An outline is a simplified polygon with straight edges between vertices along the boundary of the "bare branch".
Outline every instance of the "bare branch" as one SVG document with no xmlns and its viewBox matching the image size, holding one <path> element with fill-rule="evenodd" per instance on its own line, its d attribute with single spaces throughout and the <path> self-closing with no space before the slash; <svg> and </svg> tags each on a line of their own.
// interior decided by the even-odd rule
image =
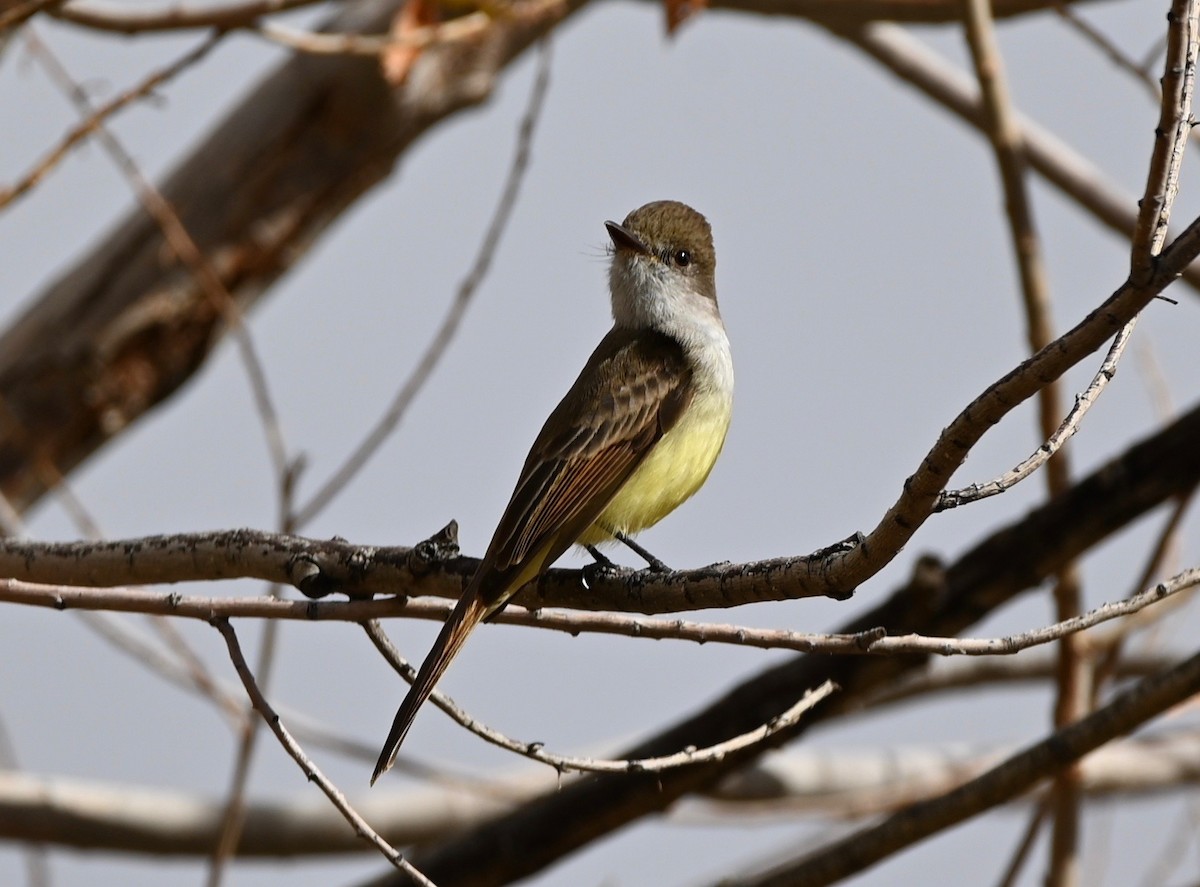
<svg viewBox="0 0 1200 887">
<path fill-rule="evenodd" d="M 1013 799 L 1100 746 L 1132 730 L 1200 691 L 1200 653 L 1167 672 L 1146 678 L 1114 697 L 1112 701 L 1074 724 L 1058 730 L 971 781 L 939 797 L 910 806 L 876 826 L 829 845 L 801 860 L 786 863 L 760 875 L 723 880 L 728 887 L 760 887 L 802 883 L 809 887 L 830 884 L 865 869 L 898 851 L 982 812 Z"/>
<path fill-rule="evenodd" d="M 1049 283 L 1028 193 L 1024 152 L 991 14 L 990 0 L 963 0 L 967 41 L 970 48 L 984 106 L 986 129 L 999 169 L 1011 240 L 1019 275 L 1030 353 L 1036 353 L 1047 346 L 1054 337 Z M 1079 793 L 1075 790 L 1073 775 L 1068 769 L 1056 781 L 1053 797 L 1054 824 L 1050 868 L 1046 887 L 1073 887 L 1076 877 Z M 1082 660 L 1073 638 L 1065 635 L 1059 649 L 1058 690 L 1054 724 L 1060 727 L 1084 714 L 1089 697 L 1083 691 Z M 1078 615 L 1081 604 L 1080 575 L 1075 563 L 1066 563 L 1057 573 L 1053 589 L 1057 620 L 1062 621 Z M 1037 394 L 1039 438 L 1052 441 L 1061 411 L 1062 387 L 1058 379 L 1049 381 Z M 1067 489 L 1071 480 L 1066 450 L 1052 462 L 1044 458 L 1047 492 L 1053 496 Z M 1121 332 L 1132 330 L 1132 320 Z"/>
<path fill-rule="evenodd" d="M 1077 431 L 1083 418 L 1116 373 L 1117 365 L 1136 324 L 1132 320 L 1119 331 L 1099 369 L 1085 390 L 1076 396 L 1074 405 L 1057 429 L 1034 453 L 1008 472 L 988 482 L 954 490 L 942 491 L 934 508 L 936 513 L 1005 492 L 1034 472 L 1062 447 Z"/>
<path fill-rule="evenodd" d="M 851 43 L 902 79 L 970 125 L 982 131 L 985 125 L 982 103 L 970 79 L 960 70 L 898 26 L 884 23 L 857 28 L 830 27 L 831 33 Z M 1022 142 L 1028 165 L 1122 239 L 1127 240 L 1136 223 L 1135 196 L 1120 191 L 1093 163 L 1046 129 L 1028 118 L 1018 115 Z M 1200 266 L 1181 268 L 1181 276 L 1195 289 L 1200 288 Z"/>
<path fill-rule="evenodd" d="M 494 618 L 495 623 L 550 629 L 572 634 L 601 633 L 656 640 L 665 639 L 828 654 L 979 656 L 1012 655 L 1136 612 L 1200 583 L 1200 568 L 1193 568 L 1123 601 L 1104 604 L 1084 614 L 1042 628 L 999 638 L 930 637 L 913 633 L 889 637 L 881 627 L 848 634 L 810 634 L 772 629 L 757 629 L 741 626 L 631 618 L 610 614 L 592 614 L 523 609 L 512 604 Z M 0 601 L 63 610 L 109 610 L 208 620 L 215 618 L 256 618 L 304 621 L 360 621 L 398 615 L 444 621 L 452 607 L 451 603 L 418 599 L 309 603 L 284 601 L 273 598 L 206 598 L 120 589 L 104 591 L 67 586 L 35 584 L 0 578 Z"/>
<path fill-rule="evenodd" d="M 787 816 L 804 815 L 854 819 L 884 812 L 894 812 L 909 803 L 940 795 L 988 771 L 1019 750 L 1015 747 L 903 746 L 885 745 L 880 747 L 847 749 L 831 748 L 789 750 L 770 756 L 730 776 L 702 798 L 718 805 L 719 812 L 735 815 L 762 815 L 776 811 Z M 1090 798 L 1129 798 L 1164 791 L 1181 791 L 1200 782 L 1200 768 L 1196 756 L 1200 749 L 1200 735 L 1193 731 L 1165 730 L 1153 735 L 1123 738 L 1094 751 L 1080 762 L 1081 788 Z"/>
<path fill-rule="evenodd" d="M 491 744 L 552 767 L 561 772 L 568 771 L 610 773 L 659 772 L 673 768 L 720 760 L 727 755 L 760 744 L 775 734 L 796 724 L 805 713 L 837 690 L 832 682 L 827 682 L 806 693 L 787 711 L 750 731 L 705 748 L 689 748 L 670 754 L 651 758 L 608 760 L 586 757 L 576 757 L 547 752 L 540 742 L 524 742 L 512 739 L 470 716 L 449 697 L 435 690 L 430 696 L 435 705 L 462 726 Z M 410 684 L 416 677 L 416 670 L 400 655 L 376 621 L 372 620 L 363 626 L 375 646 L 398 673 Z"/>
<path fill-rule="evenodd" d="M 1153 273 L 1154 258 L 1160 254 L 1166 239 L 1171 207 L 1178 190 L 1179 170 L 1192 125 L 1192 108 L 1200 27 L 1197 4 L 1192 0 L 1173 0 L 1168 16 L 1167 55 L 1162 83 L 1163 92 L 1160 118 L 1156 128 L 1146 187 L 1141 201 L 1132 240 L 1131 280 L 1148 280 Z"/>
<path fill-rule="evenodd" d="M 413 548 L 360 546 L 338 539 L 323 541 L 251 530 L 234 530 L 98 542 L 53 543 L 0 538 L 0 576 L 50 584 L 104 587 L 254 578 L 293 586 L 312 598 L 339 592 L 358 599 L 378 594 L 433 595 L 456 599 L 478 564 L 478 559 L 457 556 L 457 543 L 431 540 Z M 808 557 L 787 557 L 740 565 L 725 563 L 665 574 L 645 571 L 606 574 L 585 583 L 580 570 L 552 569 L 512 599 L 519 606 L 536 610 L 548 604 L 578 609 L 630 611 L 648 614 L 734 606 L 740 603 L 821 596 L 826 590 L 807 580 Z M 404 608 L 379 605 L 358 610 L 364 618 L 397 614 Z"/>
<path fill-rule="evenodd" d="M 375 846 L 394 867 L 423 887 L 437 887 L 401 855 L 402 854 L 376 833 L 349 803 L 343 794 L 306 755 L 290 734 L 259 689 L 242 653 L 233 627 L 226 618 L 215 618 L 210 622 L 221 634 L 226 643 L 231 660 L 254 707 L 260 714 L 289 755 L 295 760 L 307 779 L 317 785 L 354 829 L 357 835 Z"/>
<path fill-rule="evenodd" d="M 45 178 L 71 150 L 95 132 L 102 123 L 127 106 L 147 96 L 202 59 L 220 42 L 221 34 L 214 34 L 167 66 L 155 72 L 138 84 L 100 106 L 67 133 L 59 143 L 39 160 L 29 172 L 11 186 L 0 189 L 0 210 L 26 194 Z"/>
<path fill-rule="evenodd" d="M 836 750 L 797 750 L 775 755 L 737 773 L 697 799 L 701 803 L 668 816 L 680 826 L 715 817 L 723 823 L 778 811 L 793 820 L 797 815 L 830 817 L 843 820 L 894 809 L 901 798 L 922 798 L 985 771 L 1012 750 L 963 749 L 915 746 Z M 203 857 L 209 852 L 221 823 L 222 805 L 206 797 L 182 790 L 54 776 L 50 778 L 6 770 L 0 773 L 0 839 L 79 849 L 113 851 L 164 857 Z M 557 790 L 561 777 L 542 771 L 509 776 L 468 789 L 377 789 L 353 798 L 352 804 L 393 846 L 426 844 L 494 816 L 540 794 Z M 1170 733 L 1118 741 L 1091 754 L 1083 763 L 1084 790 L 1090 797 L 1131 799 L 1162 792 L 1193 793 L 1200 778 L 1195 762 L 1199 738 L 1193 733 Z M 291 796 L 248 803 L 245 832 L 237 850 L 239 859 L 306 858 L 376 851 L 346 827 L 345 818 L 323 798 L 314 800 L 308 791 Z"/>
</svg>

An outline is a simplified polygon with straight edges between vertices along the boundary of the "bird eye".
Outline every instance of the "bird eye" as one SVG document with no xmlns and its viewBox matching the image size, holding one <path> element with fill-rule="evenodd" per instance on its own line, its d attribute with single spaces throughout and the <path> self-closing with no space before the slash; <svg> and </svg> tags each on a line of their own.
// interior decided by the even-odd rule
<svg viewBox="0 0 1200 887">
<path fill-rule="evenodd" d="M 687 249 L 678 249 L 673 255 L 673 259 L 676 265 L 680 267 L 688 267 L 692 262 L 692 254 Z"/>
</svg>

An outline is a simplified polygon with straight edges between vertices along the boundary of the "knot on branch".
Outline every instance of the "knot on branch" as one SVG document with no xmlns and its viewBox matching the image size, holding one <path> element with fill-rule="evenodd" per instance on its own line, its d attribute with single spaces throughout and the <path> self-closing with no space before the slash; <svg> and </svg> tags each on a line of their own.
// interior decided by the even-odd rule
<svg viewBox="0 0 1200 887">
<path fill-rule="evenodd" d="M 286 570 L 289 582 L 304 595 L 312 600 L 322 598 L 338 590 L 339 583 L 331 577 L 324 573 L 316 559 L 307 554 L 298 554 L 288 560 Z"/>
<path fill-rule="evenodd" d="M 459 556 L 458 526 L 457 521 L 451 520 L 447 525 L 430 537 L 414 546 L 408 555 L 407 566 L 415 578 L 429 574 L 434 569 Z"/>
</svg>

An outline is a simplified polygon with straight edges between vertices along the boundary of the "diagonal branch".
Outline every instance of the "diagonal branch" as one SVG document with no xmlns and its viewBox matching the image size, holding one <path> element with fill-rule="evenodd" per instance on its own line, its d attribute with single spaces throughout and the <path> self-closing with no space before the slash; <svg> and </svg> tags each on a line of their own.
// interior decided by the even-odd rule
<svg viewBox="0 0 1200 887">
<path fill-rule="evenodd" d="M 420 887 L 437 887 L 375 831 L 349 803 L 341 792 L 304 753 L 260 691 L 241 650 L 235 631 L 227 619 L 217 618 L 211 622 L 225 640 L 230 658 L 254 707 L 260 714 L 289 755 L 295 760 L 308 780 L 316 784 L 351 825 L 359 836 L 372 844 L 399 870 Z"/>
<path fill-rule="evenodd" d="M 729 887 L 780 887 L 798 884 L 814 887 L 833 883 L 872 866 L 888 856 L 982 812 L 1013 799 L 1055 773 L 1108 742 L 1129 732 L 1200 691 L 1200 653 L 1169 671 L 1143 679 L 1085 718 L 1053 733 L 975 779 L 939 797 L 910 806 L 876 826 L 829 845 L 797 862 L 787 863 L 761 875 L 721 881 Z"/>
</svg>

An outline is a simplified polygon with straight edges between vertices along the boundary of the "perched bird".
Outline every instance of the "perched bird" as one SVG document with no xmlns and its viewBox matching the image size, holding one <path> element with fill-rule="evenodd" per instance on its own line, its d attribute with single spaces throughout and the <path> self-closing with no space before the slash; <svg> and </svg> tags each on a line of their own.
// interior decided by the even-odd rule
<svg viewBox="0 0 1200 887">
<path fill-rule="evenodd" d="M 392 724 L 371 780 L 372 784 L 391 767 L 416 714 L 475 626 L 502 608 L 516 591 L 546 570 L 572 543 L 592 547 L 651 527 L 696 492 L 706 480 L 722 448 L 731 417 L 734 376 L 729 342 L 718 308 L 715 285 L 715 256 L 710 227 L 703 215 L 679 202 L 658 200 L 632 211 L 621 224 L 605 222 L 613 246 L 609 276 L 614 323 L 538 434 L 487 551 L 421 667 Z"/>
</svg>

